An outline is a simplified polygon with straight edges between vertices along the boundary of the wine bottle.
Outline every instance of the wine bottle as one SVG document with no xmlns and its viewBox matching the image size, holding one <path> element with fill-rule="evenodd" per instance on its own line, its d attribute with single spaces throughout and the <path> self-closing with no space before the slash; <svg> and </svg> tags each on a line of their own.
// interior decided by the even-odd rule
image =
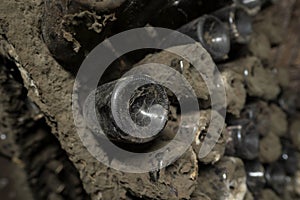
<svg viewBox="0 0 300 200">
<path fill-rule="evenodd" d="M 231 37 L 233 42 L 237 43 L 244 44 L 249 42 L 252 31 L 252 19 L 251 17 L 246 11 L 243 7 L 241 7 L 233 5 L 234 6 L 231 6 L 225 7 L 213 13 L 213 15 L 217 17 L 226 24 L 229 29 L 231 33 Z"/>
<path fill-rule="evenodd" d="M 84 104 L 83 113 L 87 126 L 95 135 L 102 137 L 106 137 L 111 140 L 121 143 L 145 143 L 150 141 L 157 137 L 160 132 L 164 128 L 168 118 L 168 99 L 165 90 L 148 76 L 140 75 L 133 76 L 127 76 L 116 81 L 110 82 L 98 87 L 96 90 L 92 91 L 86 99 Z"/>
<path fill-rule="evenodd" d="M 209 15 L 205 15 L 200 17 L 185 25 L 177 30 L 191 37 L 202 44 L 204 48 L 208 51 L 215 60 L 222 60 L 226 58 L 230 50 L 230 36 L 229 32 L 223 23 L 217 18 L 213 16 Z"/>
</svg>

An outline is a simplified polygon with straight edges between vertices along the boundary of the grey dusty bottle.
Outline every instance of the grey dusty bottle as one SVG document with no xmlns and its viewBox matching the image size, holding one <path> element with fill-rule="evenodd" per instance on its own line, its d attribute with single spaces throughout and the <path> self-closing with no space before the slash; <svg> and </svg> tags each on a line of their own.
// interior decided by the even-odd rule
<svg viewBox="0 0 300 200">
<path fill-rule="evenodd" d="M 200 42 L 203 46 L 211 55 L 215 60 L 222 60 L 226 58 L 230 50 L 230 35 L 228 30 L 222 22 L 217 18 L 211 15 L 205 15 L 185 25 L 177 30 L 191 37 L 195 40 Z"/>
<path fill-rule="evenodd" d="M 112 82 L 104 84 L 89 94 L 84 104 L 83 113 L 87 126 L 96 136 L 105 137 L 113 141 L 121 143 L 145 143 L 155 139 L 164 128 L 168 118 L 169 101 L 165 90 L 148 76 L 140 75 L 128 76 Z"/>
</svg>

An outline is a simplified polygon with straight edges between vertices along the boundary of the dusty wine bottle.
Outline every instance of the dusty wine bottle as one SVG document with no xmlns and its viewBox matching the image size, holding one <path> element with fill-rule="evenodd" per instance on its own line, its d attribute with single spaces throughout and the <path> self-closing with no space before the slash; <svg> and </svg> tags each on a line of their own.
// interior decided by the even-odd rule
<svg viewBox="0 0 300 200">
<path fill-rule="evenodd" d="M 202 15 L 206 14 L 211 13 L 224 7 L 232 6 L 239 6 L 244 8 L 249 14 L 253 15 L 257 13 L 260 9 L 262 4 L 261 0 L 253 0 L 249 1 L 245 0 L 189 0 L 168 0 L 166 4 L 156 12 L 157 14 L 153 16 L 150 22 L 151 25 L 154 26 L 176 29 Z"/>
<path fill-rule="evenodd" d="M 244 9 L 249 13 L 247 14 L 253 15 L 257 14 L 260 10 L 262 6 L 262 0 L 233 0 L 235 4 L 235 5 L 239 6 L 244 7 Z"/>
<path fill-rule="evenodd" d="M 234 157 L 224 157 L 214 165 L 204 168 L 199 171 L 198 181 L 196 186 L 196 190 L 202 191 L 208 196 L 212 199 L 229 199 L 242 200 L 245 195 L 247 191 L 246 180 L 246 174 L 243 161 L 241 159 Z"/>
<path fill-rule="evenodd" d="M 235 156 L 248 160 L 252 160 L 258 157 L 259 147 L 259 134 L 254 125 L 252 121 L 245 119 L 243 120 L 238 120 L 231 124 L 233 125 L 228 125 L 227 129 L 229 133 L 230 137 L 228 146 L 227 147 L 226 151 L 228 155 Z"/>
<path fill-rule="evenodd" d="M 265 8 L 272 5 L 277 3 L 279 0 L 262 0 L 262 8 Z"/>
<path fill-rule="evenodd" d="M 287 182 L 287 177 L 284 169 L 281 164 L 282 163 L 276 162 L 266 167 L 266 172 L 265 176 L 267 181 L 267 185 L 271 187 L 276 192 L 279 194 L 281 194 L 284 192 L 285 186 Z"/>
<path fill-rule="evenodd" d="M 262 164 L 257 160 L 253 161 L 248 161 L 244 162 L 246 172 L 247 176 L 247 185 L 250 191 L 255 195 L 259 193 L 264 187 L 266 183 L 265 174 L 265 170 Z"/>
<path fill-rule="evenodd" d="M 231 35 L 232 43 L 234 43 L 245 44 L 249 42 L 252 31 L 252 20 L 251 16 L 247 13 L 243 7 L 233 5 L 221 9 L 213 13 L 213 15 L 217 17 L 226 24 L 230 31 Z"/>
<path fill-rule="evenodd" d="M 118 32 L 134 28 L 142 27 L 146 25 L 150 21 L 153 16 L 153 13 L 155 13 L 163 7 L 167 2 L 166 0 L 158 0 L 154 1 L 142 0 L 133 0 L 129 1 L 125 1 L 119 9 L 117 9 L 116 14 L 116 18 L 118 19 L 114 25 L 113 26 L 114 31 Z"/>
<path fill-rule="evenodd" d="M 81 5 L 90 9 L 92 9 L 98 12 L 102 12 L 112 10 L 117 8 L 123 4 L 126 0 L 104 0 L 100 1 L 94 0 L 73 0 L 74 3 L 77 3 Z"/>
<path fill-rule="evenodd" d="M 217 18 L 211 15 L 205 15 L 185 25 L 178 29 L 178 31 L 183 33 L 191 37 L 195 40 L 200 42 L 203 46 L 211 55 L 215 60 L 222 60 L 227 57 L 230 50 L 230 35 L 228 30 L 222 22 Z"/>
<path fill-rule="evenodd" d="M 297 152 L 289 140 L 285 139 L 281 139 L 282 147 L 283 145 L 282 152 L 282 153 L 280 161 L 282 164 L 287 174 L 291 176 L 295 176 L 294 175 L 297 171 L 299 166 L 298 165 L 298 161 Z"/>
<path fill-rule="evenodd" d="M 166 92 L 163 87 L 159 85 L 148 76 L 142 75 L 136 75 L 134 76 L 128 76 L 112 82 L 99 86 L 95 91 L 91 92 L 85 101 L 83 111 L 84 118 L 87 126 L 92 132 L 98 136 L 105 136 L 110 140 L 122 143 L 143 143 L 148 142 L 157 137 L 164 128 L 168 118 L 169 101 Z"/>
<path fill-rule="evenodd" d="M 179 27 L 200 15 L 201 15 L 201 12 L 199 8 L 198 13 L 194 10 L 200 7 L 199 2 L 201 5 L 201 1 L 197 0 L 196 1 L 184 0 L 168 0 L 166 5 L 165 5 L 158 11 L 156 15 L 154 15 L 150 22 L 151 25 L 155 26 L 168 28 L 175 29 Z"/>
<path fill-rule="evenodd" d="M 193 20 L 202 15 L 210 13 L 217 10 L 221 8 L 232 4 L 232 0 L 209 0 L 211 1 L 203 0 L 167 0 L 168 3 L 159 10 L 156 15 L 154 15 L 150 22 L 151 25 L 154 26 L 176 29 Z"/>
</svg>

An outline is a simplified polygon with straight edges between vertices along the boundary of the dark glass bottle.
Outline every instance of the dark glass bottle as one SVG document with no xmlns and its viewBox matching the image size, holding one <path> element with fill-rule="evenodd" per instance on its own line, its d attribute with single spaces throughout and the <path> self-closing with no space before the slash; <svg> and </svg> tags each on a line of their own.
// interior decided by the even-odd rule
<svg viewBox="0 0 300 200">
<path fill-rule="evenodd" d="M 284 168 L 281 163 L 277 162 L 266 167 L 266 171 L 265 176 L 267 181 L 267 185 L 273 189 L 276 193 L 281 194 L 283 193 L 288 179 L 287 178 Z"/>
<path fill-rule="evenodd" d="M 253 30 L 252 27 L 252 19 L 251 17 L 243 7 L 233 5 L 231 6 L 225 7 L 213 13 L 213 15 L 217 17 L 226 24 L 230 31 L 231 35 L 232 43 L 244 44 L 248 43 Z"/>
<path fill-rule="evenodd" d="M 261 0 L 246 1 L 244 0 L 167 0 L 165 5 L 159 9 L 157 11 L 153 18 L 151 19 L 150 24 L 153 26 L 163 27 L 167 28 L 176 29 L 200 16 L 205 14 L 209 14 L 224 7 L 227 7 L 233 5 L 242 7 L 246 9 L 248 14 L 256 14 L 259 10 L 262 4 Z"/>
<path fill-rule="evenodd" d="M 164 128 L 168 118 L 168 111 L 169 101 L 165 90 L 148 76 L 140 75 L 128 76 L 116 81 L 110 82 L 98 87 L 97 89 L 91 92 L 85 101 L 83 111 L 84 117 L 88 128 L 96 135 L 102 137 L 106 137 L 111 140 L 120 143 L 145 143 L 150 141 L 157 137 Z"/>
<path fill-rule="evenodd" d="M 230 50 L 230 36 L 229 32 L 222 22 L 217 18 L 213 16 L 209 15 L 205 15 L 200 17 L 185 25 L 177 30 L 191 37 L 202 44 L 204 48 L 208 51 L 215 60 L 222 60 L 227 57 Z"/>
<path fill-rule="evenodd" d="M 246 0 L 233 0 L 235 4 L 235 5 L 244 7 L 250 15 L 254 15 L 258 13 L 259 12 L 261 8 L 263 3 L 262 0 L 250 0 L 252 1 Z"/>
<path fill-rule="evenodd" d="M 144 26 L 151 21 L 152 16 L 153 17 L 154 13 L 156 13 L 169 1 L 163 0 L 157 0 L 153 1 L 147 0 L 129 0 L 124 3 L 118 10 L 117 8 L 116 16 L 117 20 L 115 24 L 113 26 L 113 30 L 114 32 L 118 32 Z"/>
<path fill-rule="evenodd" d="M 150 23 L 153 26 L 163 27 L 167 28 L 176 29 L 202 15 L 211 13 L 212 12 L 223 7 L 223 6 L 232 4 L 232 0 L 168 0 L 166 5 L 156 12 Z"/>
<path fill-rule="evenodd" d="M 294 148 L 290 141 L 286 140 L 287 139 L 282 139 L 282 145 L 283 149 L 282 150 L 282 154 L 280 160 L 280 164 L 281 162 L 285 170 L 288 175 L 293 176 L 296 172 L 300 166 L 298 166 L 297 150 Z"/>
<path fill-rule="evenodd" d="M 245 168 L 247 175 L 247 185 L 249 189 L 252 193 L 256 195 L 257 194 L 264 188 L 266 183 L 265 176 L 265 170 L 263 165 L 257 160 L 253 161 L 246 161 L 244 162 Z"/>
<path fill-rule="evenodd" d="M 279 0 L 262 0 L 262 8 L 265 8 L 272 5 L 277 3 Z"/>
</svg>

